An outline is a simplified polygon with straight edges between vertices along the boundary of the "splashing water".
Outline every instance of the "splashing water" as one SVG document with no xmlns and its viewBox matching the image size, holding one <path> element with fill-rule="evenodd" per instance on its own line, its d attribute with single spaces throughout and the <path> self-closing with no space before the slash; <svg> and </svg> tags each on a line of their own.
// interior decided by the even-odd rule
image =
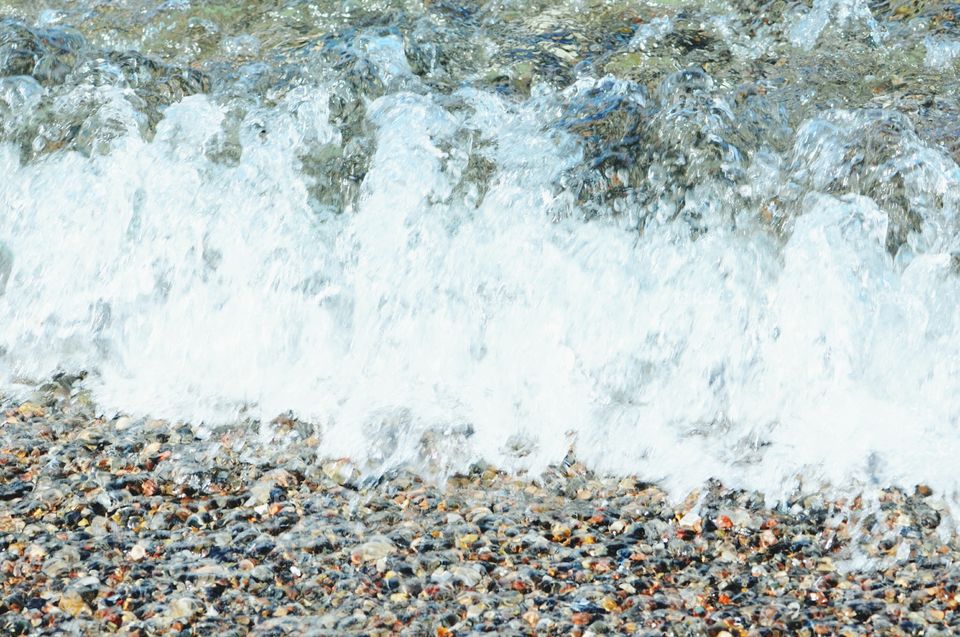
<svg viewBox="0 0 960 637">
<path fill-rule="evenodd" d="M 830 25 L 843 30 L 855 29 L 859 25 L 865 26 L 872 41 L 877 45 L 884 39 L 885 33 L 872 14 L 867 2 L 860 0 L 815 0 L 811 9 L 799 18 L 790 31 L 790 40 L 795 46 L 805 49 L 813 48 L 821 36 Z"/>
<path fill-rule="evenodd" d="M 926 55 L 924 61 L 925 65 L 937 69 L 948 69 L 960 55 L 960 42 L 954 40 L 935 38 L 929 38 L 925 39 Z"/>
<path fill-rule="evenodd" d="M 207 67 L 222 74 L 211 93 L 168 87 L 183 73 L 140 61 L 133 80 L 129 58 L 75 59 L 57 82 L 23 67 L 0 79 L 0 317 L 0 375 L 8 391 L 61 370 L 89 370 L 89 384 L 103 408 L 213 424 L 247 416 L 265 421 L 288 410 L 317 425 L 324 455 L 348 456 L 377 467 L 423 461 L 424 434 L 463 438 L 441 461 L 454 471 L 480 458 L 511 468 L 539 469 L 562 458 L 570 444 L 598 470 L 646 475 L 682 492 L 713 477 L 778 496 L 798 484 L 929 484 L 954 495 L 959 485 L 951 460 L 960 454 L 960 290 L 956 260 L 959 169 L 948 147 L 926 140 L 902 108 L 850 99 L 810 97 L 803 82 L 739 84 L 701 70 L 665 73 L 654 85 L 605 75 L 621 53 L 580 64 L 575 83 L 561 53 L 579 42 L 577 34 L 530 40 L 539 54 L 489 73 L 490 57 L 475 63 L 410 40 L 402 25 L 355 30 L 298 44 L 296 82 L 258 37 L 225 33 Z M 785 17 L 779 33 L 785 50 L 812 49 L 833 12 L 845 28 L 881 32 L 865 3 L 818 3 L 797 23 Z M 615 46 L 653 66 L 662 47 L 683 47 L 698 56 L 711 35 L 690 36 L 683 16 L 644 23 Z M 484 33 L 478 16 L 461 15 L 463 34 Z M 751 32 L 738 45 L 742 51 L 761 36 Z M 166 93 L 150 83 L 162 75 Z"/>
</svg>

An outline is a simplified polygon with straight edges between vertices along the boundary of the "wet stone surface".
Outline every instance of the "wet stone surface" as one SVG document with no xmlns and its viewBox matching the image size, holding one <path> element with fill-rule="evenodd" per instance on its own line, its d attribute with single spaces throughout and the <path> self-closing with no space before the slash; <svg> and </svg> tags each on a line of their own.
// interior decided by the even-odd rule
<svg viewBox="0 0 960 637">
<path fill-rule="evenodd" d="M 582 139 L 583 159 L 556 184 L 557 193 L 572 193 L 582 217 L 617 217 L 629 229 L 643 229 L 651 219 L 684 219 L 696 236 L 718 225 L 744 225 L 759 216 L 779 219 L 799 214 L 810 184 L 790 169 L 796 155 L 817 149 L 794 147 L 804 124 L 832 111 L 854 115 L 880 109 L 887 120 L 903 116 L 910 139 L 893 139 L 889 145 L 908 147 L 915 141 L 956 161 L 960 79 L 957 70 L 958 6 L 949 2 L 738 2 L 721 6 L 708 3 L 562 2 L 489 3 L 469 2 L 284 2 L 131 3 L 121 6 L 82 2 L 43 12 L 35 3 L 7 0 L 0 7 L 0 141 L 17 141 L 27 162 L 61 149 L 104 154 L 124 135 L 151 137 L 166 108 L 187 96 L 208 92 L 225 112 L 223 147 L 208 150 L 217 161 L 236 162 L 241 149 L 236 128 L 300 89 L 328 90 L 330 118 L 343 140 L 336 148 L 303 149 L 303 172 L 315 180 L 312 195 L 318 209 L 342 212 L 353 208 L 374 148 L 366 108 L 381 96 L 404 92 L 430 95 L 453 112 L 462 107 L 458 91 L 477 89 L 519 102 L 540 101 L 544 126 Z M 835 173 L 844 189 L 874 198 L 890 216 L 892 251 L 937 211 L 911 202 L 911 176 L 894 175 L 881 193 L 848 165 Z M 885 163 L 884 155 L 850 149 L 852 160 L 868 166 Z M 492 171 L 479 169 L 465 176 L 482 197 Z M 770 193 L 763 175 L 780 169 L 779 182 L 794 184 Z M 719 200 L 736 213 L 713 214 Z M 480 151 L 470 161 L 483 163 Z"/>
<path fill-rule="evenodd" d="M 33 118 L 30 126 L 19 126 L 30 114 L 18 113 L 6 123 L 11 137 L 20 137 L 27 157 L 48 151 L 71 148 L 89 152 L 98 150 L 95 142 L 109 139 L 107 132 L 94 130 L 98 123 L 96 113 L 91 116 L 89 109 L 110 109 L 111 88 L 119 92 L 135 111 L 131 121 L 123 121 L 123 113 L 113 113 L 113 122 L 99 122 L 101 127 L 112 125 L 116 134 L 137 130 L 147 134 L 161 118 L 163 108 L 188 96 L 209 91 L 211 87 L 210 77 L 195 68 L 170 65 L 135 51 L 104 50 L 90 46 L 80 31 L 70 27 L 36 27 L 11 18 L 5 18 L 0 21 L 0 79 L 0 93 L 11 93 L 0 107 L 5 106 L 15 111 L 27 104 L 17 103 L 16 95 L 33 107 L 49 111 L 44 118 Z M 31 133 L 37 135 L 31 141 L 22 137 Z"/>
<path fill-rule="evenodd" d="M 61 379 L 31 402 L 7 404 L 0 430 L 0 624 L 3 634 L 282 634 L 455 635 L 488 632 L 501 634 L 848 635 L 937 635 L 960 630 L 957 537 L 947 531 L 946 509 L 938 496 L 922 485 L 911 494 L 888 488 L 871 499 L 829 500 L 817 495 L 799 496 L 770 509 L 758 495 L 710 484 L 681 502 L 671 502 L 659 488 L 635 479 L 596 477 L 572 458 L 533 481 L 480 466 L 439 486 L 399 470 L 374 480 L 362 480 L 347 460 L 317 461 L 314 437 L 268 459 L 237 444 L 241 430 L 223 429 L 212 436 L 190 426 L 156 421 L 96 417 L 83 394 Z M 279 420 L 277 427 L 308 430 L 299 422 Z"/>
</svg>

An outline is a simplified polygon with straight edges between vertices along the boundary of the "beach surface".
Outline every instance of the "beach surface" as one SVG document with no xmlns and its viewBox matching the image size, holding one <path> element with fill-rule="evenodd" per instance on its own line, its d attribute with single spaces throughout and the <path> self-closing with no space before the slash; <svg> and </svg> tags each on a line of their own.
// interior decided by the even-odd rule
<svg viewBox="0 0 960 637">
<path fill-rule="evenodd" d="M 679 501 L 635 477 L 597 477 L 572 457 L 540 476 L 512 476 L 483 465 L 439 484 L 402 469 L 364 480 L 348 460 L 321 460 L 313 439 L 264 455 L 236 442 L 254 438 L 240 426 L 211 433 L 158 420 L 98 417 L 76 392 L 63 391 L 38 402 L 7 404 L 0 427 L 0 629 L 4 634 L 375 635 L 555 634 L 786 635 L 946 635 L 960 629 L 958 543 L 939 495 L 920 485 L 913 493 L 881 488 L 875 497 L 833 500 L 815 493 L 769 507 L 760 495 L 711 484 Z M 280 419 L 276 428 L 297 428 L 302 423 Z"/>
</svg>

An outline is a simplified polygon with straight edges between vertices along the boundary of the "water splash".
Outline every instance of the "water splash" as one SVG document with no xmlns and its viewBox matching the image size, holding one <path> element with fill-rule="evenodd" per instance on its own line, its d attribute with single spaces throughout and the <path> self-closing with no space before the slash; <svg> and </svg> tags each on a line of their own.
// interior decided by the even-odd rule
<svg viewBox="0 0 960 637">
<path fill-rule="evenodd" d="M 0 217 L 0 372 L 7 389 L 62 369 L 92 371 L 88 382 L 103 408 L 213 424 L 244 418 L 264 421 L 289 411 L 316 425 L 323 455 L 352 457 L 371 471 L 406 462 L 453 472 L 481 458 L 509 468 L 537 470 L 563 457 L 571 443 L 594 468 L 654 478 L 682 493 L 713 477 L 778 496 L 804 485 L 927 484 L 955 496 L 958 486 L 950 461 L 960 453 L 960 351 L 956 246 L 960 169 L 947 151 L 923 139 L 907 115 L 884 107 L 811 105 L 805 93 L 760 82 L 731 89 L 702 68 L 672 69 L 653 84 L 585 73 L 565 88 L 532 79 L 528 90 L 483 84 L 486 73 L 452 88 L 410 62 L 410 43 L 391 29 L 372 27 L 293 47 L 303 65 L 251 63 L 222 76 L 214 94 L 185 95 L 204 82 L 182 69 L 102 56 L 78 61 L 62 82 L 19 76 L 0 78 L 0 199 L 10 211 Z M 792 32 L 813 49 L 833 11 L 844 28 L 872 27 L 861 5 L 817 4 Z M 678 45 L 695 49 L 710 38 L 686 33 Z M 629 52 L 646 32 L 639 28 L 623 39 Z M 553 32 L 549 46 L 577 39 Z M 666 37 L 667 19 L 650 27 Z"/>
<path fill-rule="evenodd" d="M 809 51 L 815 46 L 824 31 L 831 27 L 847 31 L 854 30 L 861 25 L 866 27 L 870 38 L 874 44 L 879 45 L 886 37 L 885 29 L 874 17 L 867 2 L 863 0 L 814 0 L 813 6 L 795 22 L 789 32 L 789 39 L 796 46 Z"/>
<path fill-rule="evenodd" d="M 960 55 L 960 41 L 952 39 L 939 37 L 926 37 L 925 42 L 926 54 L 924 60 L 924 64 L 928 67 L 939 70 L 945 70 L 951 67 Z"/>
</svg>

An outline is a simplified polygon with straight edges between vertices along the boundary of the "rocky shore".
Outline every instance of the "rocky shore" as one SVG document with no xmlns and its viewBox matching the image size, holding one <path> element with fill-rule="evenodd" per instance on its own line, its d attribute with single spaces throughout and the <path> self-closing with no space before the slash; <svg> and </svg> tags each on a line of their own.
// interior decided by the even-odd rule
<svg viewBox="0 0 960 637">
<path fill-rule="evenodd" d="M 43 400 L 7 404 L 0 427 L 0 630 L 1 634 L 364 635 L 577 634 L 766 635 L 938 635 L 960 630 L 960 548 L 941 499 L 921 485 L 912 493 L 887 488 L 872 499 L 833 500 L 814 494 L 770 508 L 759 495 L 710 484 L 678 503 L 654 485 L 631 478 L 597 477 L 572 458 L 537 478 L 510 476 L 485 466 L 437 485 L 405 470 L 363 481 L 347 460 L 319 461 L 314 437 L 269 453 L 242 442 L 257 437 L 241 426 L 214 432 L 158 421 L 95 417 L 81 395 L 54 384 Z M 277 429 L 295 429 L 302 424 L 280 418 Z"/>
</svg>

